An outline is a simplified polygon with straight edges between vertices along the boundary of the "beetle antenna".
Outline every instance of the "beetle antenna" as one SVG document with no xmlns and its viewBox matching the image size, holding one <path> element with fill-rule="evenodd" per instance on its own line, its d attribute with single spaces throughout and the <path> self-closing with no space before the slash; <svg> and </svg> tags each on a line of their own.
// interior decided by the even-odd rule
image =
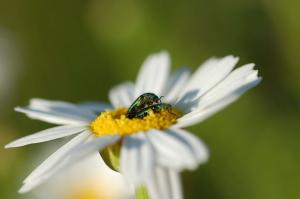
<svg viewBox="0 0 300 199">
<path fill-rule="evenodd" d="M 160 96 L 159 101 L 160 99 L 160 104 L 162 102 L 161 99 L 165 97 L 164 96 Z"/>
</svg>

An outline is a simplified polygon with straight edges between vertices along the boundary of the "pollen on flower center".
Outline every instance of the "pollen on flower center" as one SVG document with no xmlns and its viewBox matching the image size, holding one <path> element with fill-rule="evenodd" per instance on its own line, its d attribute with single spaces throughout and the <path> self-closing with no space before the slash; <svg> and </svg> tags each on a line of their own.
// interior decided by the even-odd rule
<svg viewBox="0 0 300 199">
<path fill-rule="evenodd" d="M 145 117 L 143 119 L 137 118 L 130 119 L 126 117 L 127 109 L 125 108 L 119 108 L 112 111 L 107 111 L 103 112 L 92 122 L 90 126 L 91 130 L 94 134 L 98 136 L 113 135 L 119 135 L 124 136 L 136 133 L 142 131 L 146 131 L 153 128 L 158 129 L 163 129 L 167 128 L 176 122 L 177 118 L 178 118 L 182 115 L 181 112 L 173 108 L 169 110 L 163 110 L 157 113 L 151 112 Z"/>
</svg>

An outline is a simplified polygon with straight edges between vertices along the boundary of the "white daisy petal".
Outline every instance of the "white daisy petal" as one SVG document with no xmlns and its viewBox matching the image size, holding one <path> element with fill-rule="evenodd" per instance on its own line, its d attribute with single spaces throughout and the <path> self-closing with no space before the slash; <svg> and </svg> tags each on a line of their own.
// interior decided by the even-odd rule
<svg viewBox="0 0 300 199">
<path fill-rule="evenodd" d="M 168 171 L 170 184 L 172 196 L 171 198 L 174 199 L 183 199 L 183 194 L 182 189 L 181 178 L 179 173 L 173 170 L 170 170 Z"/>
<path fill-rule="evenodd" d="M 203 141 L 194 135 L 182 129 L 171 128 L 170 131 L 169 135 L 174 136 L 178 139 L 185 143 L 188 148 L 189 146 L 190 151 L 196 158 L 198 162 L 198 164 L 204 163 L 208 160 L 209 156 L 209 153 L 208 148 Z"/>
<path fill-rule="evenodd" d="M 183 198 L 181 185 L 179 173 L 175 171 L 164 168 L 157 167 L 154 174 L 152 178 L 148 179 L 146 186 L 147 186 L 149 195 L 151 199 L 181 199 Z"/>
<path fill-rule="evenodd" d="M 96 138 L 98 137 L 92 137 L 91 139 L 84 143 L 82 143 L 79 145 L 78 145 L 70 151 L 69 156 L 70 161 L 68 163 L 69 165 L 76 162 L 84 157 L 88 156 L 90 154 L 95 152 L 100 151 L 107 146 L 116 142 L 120 139 L 120 136 L 116 135 L 112 136 L 107 136 Z M 88 133 L 91 134 L 91 132 Z"/>
<path fill-rule="evenodd" d="M 148 194 L 151 199 L 163 199 L 160 195 L 160 191 L 158 186 L 157 185 L 156 179 L 154 179 L 155 177 L 154 175 L 153 178 L 148 180 L 146 184 Z"/>
<path fill-rule="evenodd" d="M 67 143 L 65 144 L 50 156 L 32 172 L 24 181 L 24 186 L 26 188 L 21 188 L 22 192 L 24 192 L 24 190 L 28 191 L 32 189 L 41 183 L 49 177 L 50 177 L 49 173 L 53 173 L 50 171 L 59 164 L 61 160 L 62 161 L 73 148 L 87 140 L 89 133 L 85 132 L 83 132 L 75 137 Z"/>
<path fill-rule="evenodd" d="M 54 166 L 52 161 L 48 163 L 52 165 L 46 165 L 48 168 L 41 172 L 35 175 L 30 178 L 25 179 L 24 184 L 19 191 L 23 193 L 26 191 L 29 191 L 37 186 L 42 183 L 50 177 L 69 166 L 75 164 L 80 160 L 83 159 L 91 154 L 101 150 L 108 145 L 113 143 L 117 141 L 119 138 L 119 136 L 107 136 L 105 137 L 91 140 L 86 143 L 82 142 L 76 144 L 69 148 L 64 155 L 57 158 L 57 155 L 55 158 L 55 164 Z M 88 140 L 87 136 L 84 141 Z M 90 133 L 84 132 L 88 134 Z"/>
<path fill-rule="evenodd" d="M 30 181 L 26 183 L 19 189 L 19 193 L 25 193 L 38 186 L 48 179 L 49 178 L 54 175 L 58 172 L 62 170 L 66 166 L 69 159 L 67 158 L 63 158 L 56 167 L 50 170 L 46 173 L 33 181 Z M 94 157 L 93 160 L 94 158 L 93 162 L 96 163 L 100 161 L 103 161 L 98 151 L 93 154 L 88 156 L 87 158 L 92 157 Z M 92 162 L 88 160 L 90 164 Z M 44 197 L 41 198 L 45 198 L 45 195 Z M 69 181 L 70 183 L 70 178 Z"/>
<path fill-rule="evenodd" d="M 153 146 L 156 153 L 156 158 L 159 165 L 169 168 L 172 168 L 178 170 L 189 169 L 191 170 L 196 168 L 198 164 L 198 162 L 196 158 L 191 151 L 189 146 L 184 142 L 180 139 L 179 140 L 176 136 L 170 135 L 173 133 L 167 129 L 166 132 L 162 132 L 157 130 L 153 130 L 146 133 L 149 138 Z"/>
<path fill-rule="evenodd" d="M 212 106 L 206 109 L 204 109 L 200 111 L 194 111 L 191 113 L 187 114 L 181 118 L 178 119 L 176 124 L 172 126 L 174 127 L 172 128 L 186 128 L 186 127 L 194 125 L 203 121 L 224 108 L 238 99 L 238 97 L 236 96 L 229 96 L 228 98 L 224 98 L 221 102 L 216 103 Z"/>
<path fill-rule="evenodd" d="M 227 76 L 232 70 L 238 61 L 238 57 L 227 56 L 221 59 L 212 58 L 208 60 L 200 66 L 198 70 L 193 74 L 191 78 L 187 84 L 183 89 L 180 95 L 180 98 L 177 103 L 177 106 L 185 108 L 186 104 L 196 99 L 204 94 Z"/>
<path fill-rule="evenodd" d="M 154 150 L 148 138 L 145 134 L 144 132 L 143 132 L 136 135 L 139 137 L 142 141 L 143 139 L 143 143 L 141 146 L 139 154 L 140 155 L 139 160 L 140 158 L 140 164 L 139 173 L 143 183 L 145 180 L 151 177 L 153 173 L 154 163 Z"/>
<path fill-rule="evenodd" d="M 131 183 L 130 176 L 132 176 L 132 166 L 131 168 L 132 161 L 132 157 L 137 155 L 135 154 L 137 151 L 138 150 L 131 149 L 132 142 L 134 141 L 133 139 L 129 137 L 125 137 L 122 143 L 121 153 L 120 158 L 121 156 L 120 169 L 121 173 L 125 176 L 125 179 L 128 179 L 129 183 Z"/>
<path fill-rule="evenodd" d="M 177 99 L 178 96 L 180 92 L 187 82 L 187 81 L 189 78 L 191 73 L 190 69 L 186 68 L 181 68 L 177 70 L 171 76 L 164 90 L 164 100 L 167 102 L 174 103 Z"/>
<path fill-rule="evenodd" d="M 128 107 L 133 102 L 134 98 L 134 84 L 131 82 L 127 82 L 120 85 L 114 87 L 110 90 L 109 95 L 110 100 L 114 107 Z"/>
<path fill-rule="evenodd" d="M 194 108 L 190 108 L 193 106 L 197 107 L 195 110 L 183 116 L 183 118 L 187 118 L 194 115 L 202 112 L 207 107 L 212 106 L 218 102 L 226 98 L 231 98 L 231 94 L 236 95 L 236 92 L 239 91 L 241 96 L 241 94 L 242 94 L 249 89 L 253 87 L 262 80 L 257 76 L 258 74 L 257 70 L 253 70 L 254 66 L 254 64 L 247 64 L 235 70 L 229 75 L 220 83 L 211 90 L 206 94 L 200 98 L 194 101 L 194 105 L 190 104 L 189 110 Z"/>
<path fill-rule="evenodd" d="M 250 82 L 254 81 L 258 79 L 258 75 L 257 77 L 258 72 L 255 70 L 253 70 L 254 64 L 248 64 L 243 66 L 236 69 L 214 88 L 201 98 L 199 99 L 199 103 L 197 106 L 198 110 L 202 107 L 208 106 L 219 100 L 230 93 L 241 87 L 242 87 Z"/>
<path fill-rule="evenodd" d="M 22 186 L 18 191 L 18 193 L 23 194 L 28 192 L 32 190 L 41 184 L 46 180 L 49 178 L 48 173 L 46 174 L 48 175 L 43 178 L 40 178 L 34 181 L 31 181 L 22 185 Z"/>
<path fill-rule="evenodd" d="M 170 183 L 168 177 L 167 169 L 159 168 L 157 168 L 156 171 L 156 178 L 157 182 L 156 182 L 160 191 L 160 194 L 161 198 L 166 199 L 172 199 L 171 194 L 172 194 L 170 188 Z"/>
<path fill-rule="evenodd" d="M 67 159 L 62 159 L 61 162 L 52 169 L 35 179 L 24 183 L 21 188 L 20 188 L 18 192 L 21 193 L 26 193 L 30 191 L 43 183 L 58 172 L 59 171 L 61 171 L 64 167 L 65 163 Z"/>
<path fill-rule="evenodd" d="M 78 107 L 84 108 L 97 113 L 104 111 L 108 109 L 112 109 L 112 108 L 111 104 L 96 102 L 84 102 L 77 105 L 80 106 Z"/>
<path fill-rule="evenodd" d="M 124 139 L 121 151 L 121 172 L 129 183 L 136 185 L 140 183 L 140 180 L 136 174 L 137 172 L 139 161 L 138 162 L 139 152 L 137 148 L 142 144 L 140 140 L 131 136 L 129 136 Z"/>
<path fill-rule="evenodd" d="M 204 109 L 197 110 L 185 115 L 177 120 L 177 124 L 176 124 L 172 127 L 177 128 L 184 128 L 198 123 L 208 118 L 212 115 L 221 110 L 230 104 L 235 101 L 244 93 L 248 90 L 256 86 L 261 80 L 261 78 L 257 78 L 259 79 L 253 80 L 254 81 L 248 83 L 240 88 L 237 89 L 223 98 L 213 104 L 209 106 Z"/>
<path fill-rule="evenodd" d="M 59 114 L 51 112 L 45 111 L 41 111 L 29 108 L 23 107 L 17 107 L 16 106 L 15 111 L 25 113 L 29 118 L 44 121 L 50 123 L 59 125 L 74 124 L 83 124 L 81 125 L 88 124 L 89 120 L 91 119 L 77 117 L 76 115 L 67 115 Z"/>
<path fill-rule="evenodd" d="M 149 196 L 152 199 L 171 199 L 171 193 L 169 193 L 169 185 L 167 179 L 167 175 L 165 171 L 165 169 L 157 167 L 156 169 L 155 167 L 155 171 L 152 177 L 147 180 L 146 185 Z"/>
<path fill-rule="evenodd" d="M 71 103 L 60 101 L 49 100 L 36 98 L 32 98 L 34 99 L 31 99 L 28 107 L 32 109 L 41 111 L 50 112 L 55 114 L 72 115 L 77 115 L 77 117 L 85 118 L 90 119 L 94 119 L 95 115 L 96 117 L 95 113 L 87 109 L 85 109 L 77 105 Z"/>
<path fill-rule="evenodd" d="M 61 126 L 48 129 L 29 135 L 16 140 L 6 145 L 5 148 L 18 147 L 36 143 L 44 142 L 60 138 L 72 135 L 80 132 L 85 130 L 87 127 L 88 126 L 76 125 L 64 125 L 66 126 Z"/>
<path fill-rule="evenodd" d="M 153 149 L 148 139 L 143 132 L 136 134 L 125 138 L 123 144 L 121 151 L 121 172 L 129 182 L 138 185 L 142 184 L 147 179 L 151 177 L 152 175 L 154 163 L 153 154 Z"/>
<path fill-rule="evenodd" d="M 170 66 L 170 61 L 169 54 L 166 52 L 161 52 L 161 53 L 150 55 L 145 61 L 141 67 L 137 78 L 135 92 L 135 98 L 144 93 L 149 92 L 155 93 L 158 96 L 162 94 L 164 88 L 169 74 Z"/>
</svg>

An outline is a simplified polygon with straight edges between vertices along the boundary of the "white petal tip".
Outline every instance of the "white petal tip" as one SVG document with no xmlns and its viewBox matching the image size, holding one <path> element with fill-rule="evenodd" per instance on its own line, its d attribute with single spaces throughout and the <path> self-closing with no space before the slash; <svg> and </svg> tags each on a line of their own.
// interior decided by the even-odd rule
<svg viewBox="0 0 300 199">
<path fill-rule="evenodd" d="M 14 143 L 10 143 L 4 146 L 5 149 L 16 147 L 12 144 Z"/>
<path fill-rule="evenodd" d="M 23 180 L 23 184 L 25 184 L 23 186 L 26 184 L 30 183 L 32 177 L 31 176 L 30 174 L 27 178 L 26 176 L 26 179 Z"/>
<path fill-rule="evenodd" d="M 24 146 L 23 144 L 22 146 L 22 144 L 17 141 L 19 140 L 16 140 L 11 142 L 7 144 L 6 144 L 4 148 L 7 149 L 8 148 L 12 148 Z"/>
<path fill-rule="evenodd" d="M 239 57 L 237 56 L 232 55 L 228 55 L 222 58 L 226 59 L 224 58 L 230 59 L 228 58 L 233 59 L 236 61 L 240 60 L 239 59 Z"/>
<path fill-rule="evenodd" d="M 35 172 L 33 172 L 23 180 L 23 186 L 25 186 L 27 184 L 33 183 L 36 178 Z"/>
<path fill-rule="evenodd" d="M 253 80 L 248 84 L 252 84 L 252 87 L 255 87 L 257 85 L 261 82 L 263 78 L 261 77 L 256 76 L 254 80 Z"/>
<path fill-rule="evenodd" d="M 8 143 L 10 144 L 5 145 L 5 149 L 14 148 L 24 146 L 24 145 L 17 144 L 13 143 Z"/>
<path fill-rule="evenodd" d="M 200 161 L 199 160 L 199 164 L 204 164 L 208 162 L 209 158 L 209 154 L 207 152 L 206 156 L 202 157 Z"/>
<path fill-rule="evenodd" d="M 38 101 L 43 101 L 43 99 L 36 97 L 35 98 L 31 98 L 29 102 L 30 104 L 35 102 Z"/>
<path fill-rule="evenodd" d="M 18 193 L 23 194 L 29 192 L 34 189 L 42 183 L 45 179 L 41 180 L 42 179 L 28 180 L 25 179 L 23 182 L 23 183 L 22 187 L 18 190 Z"/>
<path fill-rule="evenodd" d="M 13 141 L 9 143 L 6 145 L 5 144 L 5 149 L 10 148 L 14 148 L 24 146 L 25 144 L 19 142 L 19 140 L 14 140 L 16 141 Z"/>
<path fill-rule="evenodd" d="M 200 164 L 194 163 L 190 165 L 188 165 L 184 168 L 180 169 L 180 171 L 187 170 L 192 171 L 197 169 L 199 165 Z"/>
<path fill-rule="evenodd" d="M 233 56 L 232 58 L 234 59 L 235 64 L 239 61 L 239 57 L 235 56 L 237 57 Z"/>
<path fill-rule="evenodd" d="M 257 79 L 258 82 L 261 82 L 263 79 L 263 77 L 259 76 Z"/>
<path fill-rule="evenodd" d="M 30 185 L 26 184 L 24 184 L 18 191 L 18 193 L 23 194 L 24 194 L 30 191 L 32 188 Z"/>
<path fill-rule="evenodd" d="M 208 162 L 210 156 L 210 152 L 207 146 L 205 145 L 207 144 L 202 143 L 203 147 L 201 151 L 201 153 L 199 153 L 198 158 L 199 164 L 204 164 Z"/>
<path fill-rule="evenodd" d="M 14 111 L 20 112 L 22 109 L 21 107 L 16 107 L 15 106 Z"/>
<path fill-rule="evenodd" d="M 246 67 L 244 66 L 251 68 L 253 70 L 255 66 L 255 63 L 249 63 L 243 66 L 240 67 Z"/>
<path fill-rule="evenodd" d="M 158 54 L 163 55 L 169 56 L 169 54 L 167 50 L 160 50 L 162 51 L 158 52 Z"/>
</svg>

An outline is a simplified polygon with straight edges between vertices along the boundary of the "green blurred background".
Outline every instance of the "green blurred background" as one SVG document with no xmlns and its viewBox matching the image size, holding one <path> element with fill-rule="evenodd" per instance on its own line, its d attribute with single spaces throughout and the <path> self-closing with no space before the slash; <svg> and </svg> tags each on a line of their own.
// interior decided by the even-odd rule
<svg viewBox="0 0 300 199">
<path fill-rule="evenodd" d="M 195 69 L 201 62 L 211 56 L 221 56 L 232 54 L 240 56 L 240 64 L 255 62 L 264 79 L 262 83 L 228 108 L 210 119 L 190 129 L 207 143 L 211 151 L 210 161 L 194 172 L 185 172 L 183 176 L 185 194 L 187 199 L 283 199 L 291 199 L 300 198 L 299 146 L 300 136 L 300 24 L 300 1 L 296 0 L 277 1 L 271 0 L 236 0 L 160 1 L 156 0 L 144 1 L 125 0 L 121 1 L 73 0 L 14 0 L 8 1 L 0 0 L 0 43 L 7 43 L 3 51 L 5 63 L 0 67 L 0 147 L 0 198 L 6 199 L 27 197 L 18 195 L 17 191 L 26 175 L 44 158 L 40 154 L 50 143 L 15 149 L 4 150 L 3 146 L 11 140 L 51 126 L 44 123 L 28 119 L 23 115 L 13 111 L 14 106 L 27 104 L 30 98 L 35 97 L 64 100 L 74 102 L 89 100 L 107 101 L 107 94 L 110 87 L 125 80 L 134 80 L 140 65 L 148 54 L 165 49 L 171 53 L 173 69 L 183 65 L 190 66 Z"/>
</svg>

